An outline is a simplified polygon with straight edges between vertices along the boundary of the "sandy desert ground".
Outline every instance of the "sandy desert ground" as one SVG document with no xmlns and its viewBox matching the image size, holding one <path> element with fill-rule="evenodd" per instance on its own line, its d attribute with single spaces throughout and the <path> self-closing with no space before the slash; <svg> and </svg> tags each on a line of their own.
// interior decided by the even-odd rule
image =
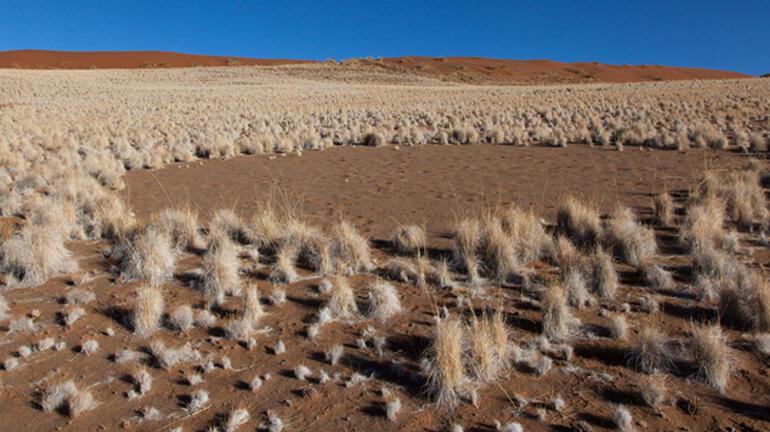
<svg viewBox="0 0 770 432">
<path fill-rule="evenodd" d="M 90 70 L 0 70 L 0 272 L 0 430 L 274 430 L 333 430 L 767 430 L 770 426 L 770 305 L 768 224 L 770 81 L 752 78 L 614 83 L 569 84 L 553 76 L 549 85 L 469 84 L 443 70 L 422 73 L 409 59 L 288 65 Z"/>
</svg>

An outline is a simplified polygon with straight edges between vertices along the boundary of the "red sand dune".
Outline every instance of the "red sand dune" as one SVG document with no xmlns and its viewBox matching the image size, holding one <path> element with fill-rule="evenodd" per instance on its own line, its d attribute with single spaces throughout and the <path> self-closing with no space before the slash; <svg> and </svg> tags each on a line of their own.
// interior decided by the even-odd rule
<svg viewBox="0 0 770 432">
<path fill-rule="evenodd" d="M 749 77 L 749 75 L 734 72 L 705 69 L 646 65 L 633 66 L 623 65 L 607 65 L 595 62 L 564 63 L 547 60 L 506 60 L 471 57 L 432 57 L 411 56 L 377 59 L 352 59 L 342 63 L 376 67 L 394 71 L 402 71 L 454 81 L 472 83 L 565 83 L 658 81 L 700 79 L 725 79 Z M 0 51 L 0 68 L 51 69 L 128 68 L 245 65 L 272 65 L 306 63 L 315 63 L 309 60 L 263 59 L 185 54 L 159 51 L 80 52 L 31 50 Z"/>
<path fill-rule="evenodd" d="M 454 77 L 461 81 L 476 82 L 531 82 L 535 83 L 548 82 L 629 82 L 707 79 L 722 79 L 745 78 L 749 75 L 728 71 L 694 68 L 674 67 L 654 65 L 608 65 L 594 62 L 565 63 L 548 60 L 508 60 L 471 57 L 438 57 L 405 57 L 387 58 L 380 61 L 387 67 L 400 68 L 425 75 L 436 75 Z"/>
<path fill-rule="evenodd" d="M 258 59 L 238 57 L 199 55 L 157 51 L 129 51 L 111 52 L 107 51 L 91 52 L 80 52 L 33 50 L 0 51 L 0 68 L 49 69 L 129 68 L 160 67 L 224 66 L 229 65 L 271 65 L 304 63 L 308 61 L 296 60 L 272 59 Z"/>
</svg>

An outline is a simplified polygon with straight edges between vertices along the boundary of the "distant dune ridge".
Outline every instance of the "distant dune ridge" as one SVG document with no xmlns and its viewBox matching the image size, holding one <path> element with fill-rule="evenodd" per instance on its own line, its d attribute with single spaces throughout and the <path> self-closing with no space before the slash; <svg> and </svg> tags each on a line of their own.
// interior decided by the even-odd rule
<svg viewBox="0 0 770 432">
<path fill-rule="evenodd" d="M 473 57 L 435 57 L 409 56 L 407 57 L 352 59 L 343 61 L 342 65 L 378 68 L 398 72 L 410 73 L 464 83 L 520 83 L 531 84 L 554 83 L 626 82 L 745 78 L 749 75 L 729 71 L 652 65 L 609 65 L 593 62 L 564 63 L 548 60 L 508 60 Z M 223 66 L 269 66 L 318 62 L 308 60 L 266 59 L 186 54 L 160 51 L 80 52 L 33 50 L 0 51 L 0 68 L 46 69 L 145 68 Z"/>
</svg>

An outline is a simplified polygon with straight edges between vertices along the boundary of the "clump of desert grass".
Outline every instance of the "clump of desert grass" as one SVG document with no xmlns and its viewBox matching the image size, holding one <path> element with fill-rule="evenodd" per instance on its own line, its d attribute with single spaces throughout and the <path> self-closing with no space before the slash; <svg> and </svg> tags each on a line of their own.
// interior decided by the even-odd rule
<svg viewBox="0 0 770 432">
<path fill-rule="evenodd" d="M 184 208 L 171 208 L 162 210 L 152 223 L 161 231 L 167 233 L 173 246 L 178 252 L 204 248 L 204 242 L 200 230 L 197 213 L 189 207 Z"/>
<path fill-rule="evenodd" d="M 137 288 L 136 295 L 133 308 L 131 312 L 131 325 L 134 333 L 140 336 L 147 336 L 159 329 L 164 311 L 164 301 L 162 292 L 160 287 L 148 285 Z"/>
<path fill-rule="evenodd" d="M 590 279 L 586 276 L 586 272 L 583 265 L 567 265 L 566 267 L 562 267 L 560 281 L 560 283 L 564 288 L 568 303 L 570 305 L 577 308 L 581 308 L 593 305 L 595 301 L 589 289 L 589 283 Z"/>
<path fill-rule="evenodd" d="M 629 354 L 629 362 L 632 366 L 641 371 L 647 373 L 652 373 L 659 370 L 666 370 L 670 368 L 673 363 L 673 355 L 669 346 L 667 337 L 658 324 L 654 323 L 642 325 L 636 343 L 632 348 Z"/>
<path fill-rule="evenodd" d="M 602 227 L 599 213 L 595 208 L 580 201 L 574 197 L 569 197 L 557 211 L 557 224 L 560 233 L 564 235 L 581 248 L 591 248 L 596 246 L 603 236 L 603 227 Z"/>
<path fill-rule="evenodd" d="M 641 266 L 641 272 L 646 285 L 652 289 L 658 291 L 663 291 L 672 290 L 674 287 L 674 280 L 672 274 L 657 264 L 648 263 Z"/>
<path fill-rule="evenodd" d="M 122 277 L 126 281 L 141 280 L 153 285 L 158 285 L 172 278 L 177 255 L 168 233 L 163 231 L 160 227 L 153 225 L 147 225 L 142 229 L 136 230 L 115 247 L 114 253 L 119 259 L 118 268 Z"/>
<path fill-rule="evenodd" d="M 654 231 L 639 224 L 630 208 L 624 207 L 619 207 L 612 214 L 604 234 L 604 243 L 615 252 L 617 256 L 632 266 L 638 266 L 647 261 L 657 253 L 657 246 Z"/>
<path fill-rule="evenodd" d="M 140 366 L 135 369 L 131 374 L 130 377 L 134 387 L 128 395 L 129 399 L 145 395 L 151 390 L 153 379 L 149 371 L 146 367 Z"/>
<path fill-rule="evenodd" d="M 187 332 L 195 325 L 195 321 L 192 308 L 188 305 L 180 305 L 174 309 L 174 310 L 169 316 L 169 323 L 172 329 L 182 332 Z"/>
<path fill-rule="evenodd" d="M 65 240 L 61 234 L 45 226 L 26 226 L 20 232 L 7 239 L 0 241 L 0 273 L 7 273 L 6 286 L 32 287 L 42 284 L 52 277 L 73 272 L 77 269 L 77 263 L 72 259 L 71 254 L 64 244 Z"/>
<path fill-rule="evenodd" d="M 669 227 L 674 225 L 674 206 L 672 196 L 667 192 L 663 192 L 656 195 L 654 199 L 654 216 L 657 224 L 664 227 Z"/>
<path fill-rule="evenodd" d="M 579 320 L 572 315 L 569 309 L 568 301 L 568 297 L 563 287 L 559 284 L 554 283 L 546 288 L 541 302 L 543 314 L 542 317 L 542 326 L 543 334 L 550 339 L 561 340 L 570 336 L 579 324 Z"/>
<path fill-rule="evenodd" d="M 427 353 L 428 389 L 434 398 L 438 410 L 451 413 L 458 404 L 461 396 L 466 393 L 470 382 L 465 369 L 464 357 L 465 337 L 462 324 L 458 319 L 446 318 L 437 321 L 434 327 L 431 345 Z"/>
<path fill-rule="evenodd" d="M 406 254 L 413 255 L 426 248 L 426 237 L 425 230 L 421 227 L 417 225 L 403 225 L 396 228 L 391 235 L 391 242 L 395 250 L 402 254 Z"/>
<path fill-rule="evenodd" d="M 723 322 L 740 329 L 759 331 L 770 331 L 770 285 L 766 274 L 740 267 L 732 279 L 721 279 L 717 287 L 718 303 L 718 309 Z"/>
<path fill-rule="evenodd" d="M 615 314 L 610 319 L 610 324 L 609 329 L 610 335 L 613 339 L 620 340 L 627 340 L 629 331 L 629 326 L 627 321 L 624 315 L 620 314 Z"/>
<path fill-rule="evenodd" d="M 157 340 L 150 343 L 150 352 L 160 368 L 167 370 L 179 364 L 201 359 L 200 353 L 192 347 L 192 345 L 188 342 L 176 348 L 167 346 L 163 341 Z"/>
<path fill-rule="evenodd" d="M 324 308 L 328 310 L 329 315 L 331 319 L 347 321 L 352 320 L 358 317 L 358 306 L 356 302 L 355 294 L 344 276 L 336 275 L 330 279 L 331 283 L 331 296 Z"/>
<path fill-rule="evenodd" d="M 731 360 L 728 347 L 724 336 L 721 329 L 718 325 L 711 325 L 699 326 L 691 325 L 691 352 L 698 370 L 698 377 L 712 387 L 723 393 L 726 391 L 728 379 L 730 374 L 730 364 Z"/>
<path fill-rule="evenodd" d="M 295 265 L 299 251 L 296 245 L 291 243 L 286 243 L 279 248 L 276 254 L 276 260 L 270 275 L 269 278 L 272 283 L 281 284 L 289 284 L 295 282 L 299 277 L 297 273 Z"/>
<path fill-rule="evenodd" d="M 73 418 L 84 412 L 94 409 L 98 404 L 89 390 L 78 387 L 73 380 L 68 380 L 51 386 L 43 390 L 40 402 L 40 405 L 44 412 L 49 413 L 57 410 L 61 410 L 69 416 Z"/>
<path fill-rule="evenodd" d="M 453 258 L 455 267 L 459 270 L 466 273 L 471 281 L 477 281 L 479 278 L 479 260 L 477 254 L 481 238 L 481 228 L 478 220 L 474 219 L 463 219 L 456 224 L 453 234 Z"/>
<path fill-rule="evenodd" d="M 500 283 L 506 282 L 512 276 L 518 272 L 522 265 L 514 249 L 514 245 L 504 230 L 501 219 L 493 214 L 489 213 L 484 216 L 481 222 L 481 235 L 478 248 L 476 254 L 480 259 L 483 271 L 490 278 L 495 280 Z"/>
<path fill-rule="evenodd" d="M 654 373 L 647 375 L 643 375 L 639 384 L 639 391 L 642 398 L 647 405 L 654 408 L 657 408 L 666 403 L 668 398 L 668 389 L 666 375 L 662 373 Z"/>
<path fill-rule="evenodd" d="M 633 423 L 633 418 L 629 410 L 625 406 L 619 405 L 615 410 L 612 421 L 617 429 L 622 432 L 631 432 L 635 431 Z"/>
<path fill-rule="evenodd" d="M 383 281 L 376 281 L 369 287 L 368 300 L 369 307 L 368 316 L 383 323 L 387 322 L 402 311 L 401 301 L 397 289 L 392 285 Z"/>
<path fill-rule="evenodd" d="M 517 256 L 519 262 L 526 264 L 536 260 L 542 257 L 552 248 L 553 240 L 551 236 L 546 232 L 538 216 L 532 211 L 526 211 L 516 206 L 510 206 L 500 211 L 500 219 L 504 231 L 512 243 L 515 255 Z"/>
<path fill-rule="evenodd" d="M 509 332 L 502 313 L 499 309 L 494 314 L 484 313 L 481 317 L 474 316 L 465 332 L 468 338 L 471 369 L 475 379 L 481 382 L 492 382 L 499 378 L 508 369 L 509 357 Z"/>
<path fill-rule="evenodd" d="M 618 289 L 619 282 L 617 273 L 612 256 L 600 247 L 593 251 L 589 257 L 588 264 L 590 271 L 590 280 L 589 284 L 591 291 L 595 293 L 603 300 L 612 300 L 615 296 Z"/>
<path fill-rule="evenodd" d="M 224 326 L 225 332 L 228 338 L 243 342 L 248 342 L 257 330 L 261 319 L 265 314 L 261 303 L 258 289 L 256 285 L 249 285 L 244 289 L 243 306 L 239 316 L 232 318 L 226 322 Z"/>
<path fill-rule="evenodd" d="M 696 198 L 702 200 L 716 199 L 724 202 L 726 216 L 732 221 L 745 228 L 751 229 L 759 225 L 766 226 L 768 215 L 765 193 L 761 184 L 761 171 L 750 166 L 743 169 L 738 169 L 725 172 L 711 171 L 707 172 L 699 185 Z"/>
<path fill-rule="evenodd" d="M 420 275 L 416 266 L 411 260 L 401 257 L 396 257 L 390 259 L 378 269 L 378 273 L 383 277 L 395 281 L 418 284 Z"/>
<path fill-rule="evenodd" d="M 239 295 L 241 291 L 238 254 L 235 244 L 227 237 L 223 235 L 214 235 L 209 240 L 208 249 L 203 259 L 202 273 L 199 282 L 199 288 L 207 299 L 210 305 L 218 305 L 224 302 L 226 295 Z"/>
<path fill-rule="evenodd" d="M 209 225 L 209 229 L 211 234 L 219 236 L 224 236 L 228 238 L 232 241 L 241 244 L 249 244 L 252 240 L 254 236 L 246 223 L 237 215 L 233 209 L 219 209 L 214 214 Z"/>
<path fill-rule="evenodd" d="M 370 272 L 374 267 L 368 242 L 358 231 L 352 223 L 343 220 L 335 227 L 330 252 L 336 263 L 337 268 L 344 273 L 351 274 L 363 272 Z"/>
</svg>

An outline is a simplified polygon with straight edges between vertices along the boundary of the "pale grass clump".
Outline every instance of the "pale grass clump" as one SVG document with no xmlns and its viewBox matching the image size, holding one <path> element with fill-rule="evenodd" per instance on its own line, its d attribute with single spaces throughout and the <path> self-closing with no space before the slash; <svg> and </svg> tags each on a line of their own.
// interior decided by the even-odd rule
<svg viewBox="0 0 770 432">
<path fill-rule="evenodd" d="M 454 265 L 461 271 L 467 273 L 471 281 L 475 281 L 479 279 L 479 261 L 477 253 L 481 239 L 481 228 L 478 220 L 474 219 L 463 219 L 457 223 L 453 235 L 453 255 Z"/>
<path fill-rule="evenodd" d="M 61 410 L 65 411 L 67 415 L 73 418 L 86 411 L 94 409 L 97 404 L 89 390 L 83 389 L 77 387 L 73 380 L 69 380 L 51 386 L 43 390 L 42 393 L 40 404 L 44 412 L 49 413 L 57 410 Z"/>
<path fill-rule="evenodd" d="M 402 311 L 401 301 L 397 289 L 391 284 L 381 281 L 376 281 L 370 286 L 368 296 L 369 307 L 368 316 L 383 323 L 387 322 Z"/>
<path fill-rule="evenodd" d="M 616 314 L 611 317 L 610 321 L 610 325 L 609 329 L 611 337 L 618 340 L 625 340 L 628 338 L 629 326 L 626 319 L 624 315 L 620 314 Z"/>
<path fill-rule="evenodd" d="M 710 171 L 705 174 L 695 197 L 701 200 L 715 199 L 724 203 L 726 214 L 729 219 L 746 228 L 752 228 L 757 225 L 767 225 L 768 212 L 764 190 L 761 184 L 761 178 L 760 171 L 749 166 L 748 168 L 735 170 L 727 172 Z"/>
<path fill-rule="evenodd" d="M 280 248 L 293 248 L 297 251 L 295 261 L 301 266 L 310 270 L 324 274 L 330 274 L 334 272 L 334 259 L 332 255 L 332 247 L 331 243 L 325 234 L 317 228 L 306 224 L 298 220 L 290 221 L 287 229 L 288 234 L 284 239 L 284 243 Z"/>
<path fill-rule="evenodd" d="M 160 287 L 152 286 L 143 286 L 136 289 L 136 298 L 131 313 L 131 323 L 134 333 L 140 336 L 147 336 L 155 332 L 160 327 L 163 311 L 164 313 L 164 301 L 162 292 Z"/>
<path fill-rule="evenodd" d="M 656 195 L 654 199 L 654 213 L 656 222 L 661 226 L 666 227 L 674 226 L 674 206 L 672 196 L 667 192 L 663 192 Z"/>
<path fill-rule="evenodd" d="M 131 374 L 131 380 L 134 386 L 135 397 L 146 395 L 150 391 L 152 387 L 153 378 L 149 371 L 146 367 L 140 366 L 135 369 Z M 130 397 L 134 395 L 130 395 Z"/>
<path fill-rule="evenodd" d="M 691 349 L 693 358 L 698 369 L 698 376 L 705 382 L 712 387 L 723 393 L 726 391 L 728 378 L 730 373 L 730 360 L 729 349 L 721 329 L 718 325 L 714 325 L 698 326 L 692 325 L 691 328 L 692 337 L 691 342 Z"/>
<path fill-rule="evenodd" d="M 761 274 L 757 271 L 749 270 L 744 267 L 740 267 L 732 279 L 723 279 L 717 289 L 718 301 L 718 310 L 723 321 L 737 328 L 758 331 L 770 331 L 770 283 L 764 273 Z"/>
<path fill-rule="evenodd" d="M 235 212 L 233 209 L 219 209 L 214 214 L 209 225 L 210 232 L 215 235 L 225 236 L 235 243 L 246 244 L 252 242 L 253 236 L 249 228 Z"/>
<path fill-rule="evenodd" d="M 615 410 L 612 421 L 618 430 L 622 432 L 631 432 L 635 431 L 633 423 L 633 418 L 629 410 L 625 406 L 619 405 Z"/>
<path fill-rule="evenodd" d="M 203 259 L 203 267 L 200 282 L 200 289 L 206 297 L 210 305 L 219 305 L 224 301 L 226 295 L 239 295 L 241 291 L 241 284 L 239 272 L 239 262 L 236 247 L 228 237 L 221 235 L 215 235 L 210 239 L 207 252 Z"/>
<path fill-rule="evenodd" d="M 358 315 L 358 308 L 356 301 L 355 294 L 344 276 L 336 275 L 331 278 L 331 297 L 326 306 L 330 312 L 331 318 L 345 321 L 355 319 Z"/>
<path fill-rule="evenodd" d="M 466 374 L 464 362 L 464 356 L 465 338 L 461 322 L 456 319 L 448 318 L 436 321 L 434 329 L 432 342 L 428 352 L 428 388 L 435 398 L 437 408 L 441 411 L 451 412 L 457 405 L 461 396 L 466 393 L 469 380 Z"/>
<path fill-rule="evenodd" d="M 226 423 L 224 425 L 224 432 L 234 432 L 240 428 L 243 425 L 249 421 L 250 415 L 248 411 L 244 408 L 238 408 L 229 413 Z"/>
<path fill-rule="evenodd" d="M 687 214 L 680 232 L 680 240 L 693 251 L 709 248 L 717 248 L 725 234 L 724 230 L 725 210 L 725 204 L 721 199 L 712 195 L 709 195 L 701 201 L 692 203 L 687 208 Z"/>
<path fill-rule="evenodd" d="M 588 281 L 580 265 L 570 265 L 562 269 L 560 282 L 564 288 L 567 298 L 568 304 L 577 308 L 581 308 L 593 305 L 596 302 L 589 292 Z"/>
<path fill-rule="evenodd" d="M 259 290 L 256 284 L 251 284 L 245 288 L 244 293 L 242 316 L 242 318 L 256 327 L 259 323 L 261 319 L 265 314 L 264 309 L 261 303 Z"/>
<path fill-rule="evenodd" d="M 673 363 L 673 358 L 671 350 L 668 345 L 668 339 L 658 324 L 646 324 L 641 327 L 636 345 L 632 349 L 629 356 L 629 360 L 632 366 L 641 371 L 647 373 L 651 373 L 660 370 L 667 370 Z"/>
<path fill-rule="evenodd" d="M 543 311 L 542 320 L 542 326 L 543 334 L 550 339 L 561 340 L 570 336 L 579 324 L 579 320 L 572 315 L 569 309 L 568 298 L 563 287 L 558 284 L 551 284 L 545 291 L 541 302 Z"/>
<path fill-rule="evenodd" d="M 426 241 L 426 234 L 424 229 L 417 225 L 403 225 L 396 228 L 391 235 L 391 242 L 397 252 L 404 254 L 414 254 L 425 249 Z"/>
<path fill-rule="evenodd" d="M 160 230 L 167 233 L 170 237 L 171 243 L 176 250 L 180 252 L 188 249 L 192 250 L 202 248 L 204 245 L 199 226 L 197 213 L 189 207 L 183 208 L 164 209 L 152 223 Z"/>
<path fill-rule="evenodd" d="M 512 243 L 514 253 L 517 257 L 519 262 L 526 264 L 541 258 L 552 246 L 553 240 L 551 236 L 546 232 L 537 215 L 531 211 L 527 211 L 515 206 L 511 206 L 500 212 L 502 227 Z"/>
<path fill-rule="evenodd" d="M 71 258 L 71 254 L 64 244 L 64 239 L 61 234 L 44 226 L 26 226 L 19 233 L 0 242 L 0 273 L 7 273 L 6 284 L 10 286 L 31 287 L 42 284 L 52 277 L 72 272 L 77 269 L 77 263 Z"/>
<path fill-rule="evenodd" d="M 626 207 L 615 209 L 604 233 L 604 241 L 608 248 L 612 248 L 618 256 L 632 266 L 639 266 L 657 253 L 657 246 L 654 231 L 638 224 L 632 210 Z"/>
<path fill-rule="evenodd" d="M 603 235 L 603 229 L 601 224 L 599 212 L 594 208 L 580 201 L 573 197 L 568 197 L 565 202 L 557 211 L 557 223 L 560 233 L 566 236 L 574 243 L 582 248 L 590 248 L 596 246 Z"/>
<path fill-rule="evenodd" d="M 474 317 L 465 332 L 469 340 L 470 363 L 474 376 L 478 381 L 487 383 L 495 381 L 508 368 L 508 336 L 509 332 L 503 318 L 502 313 L 498 312 L 490 316 L 485 313 L 482 317 Z"/>
<path fill-rule="evenodd" d="M 501 282 L 505 282 L 512 276 L 518 272 L 522 265 L 515 251 L 513 242 L 505 231 L 501 219 L 493 214 L 486 214 L 481 222 L 481 236 L 476 254 L 480 259 L 482 268 L 487 276 Z"/>
<path fill-rule="evenodd" d="M 173 329 L 183 332 L 187 332 L 194 326 L 195 322 L 192 308 L 188 305 L 181 305 L 176 307 L 169 317 L 169 323 Z"/>
<path fill-rule="evenodd" d="M 367 272 L 371 271 L 374 267 L 368 242 L 357 230 L 354 225 L 346 221 L 341 221 L 335 228 L 331 248 L 331 254 L 336 261 L 339 269 L 346 273 L 351 273 Z"/>
<path fill-rule="evenodd" d="M 419 278 L 418 269 L 412 261 L 406 258 L 400 257 L 396 257 L 390 259 L 378 269 L 380 274 L 387 279 L 395 281 L 419 284 Z"/>
<path fill-rule="evenodd" d="M 598 295 L 603 300 L 611 300 L 615 297 L 619 284 L 617 272 L 611 255 L 601 248 L 597 248 L 589 257 L 590 275 L 590 284 L 592 291 Z"/>
<path fill-rule="evenodd" d="M 2 294 L 0 294 L 0 321 L 4 321 L 10 317 L 9 312 L 9 307 L 7 303 L 7 302 Z"/>
<path fill-rule="evenodd" d="M 399 398 L 392 398 L 387 401 L 386 406 L 386 416 L 389 421 L 393 422 L 397 422 L 397 416 L 401 409 L 401 402 Z"/>
<path fill-rule="evenodd" d="M 668 396 L 668 392 L 666 375 L 662 373 L 655 373 L 647 375 L 643 375 L 639 386 L 641 395 L 646 404 L 653 408 L 657 408 L 667 402 Z"/>
<path fill-rule="evenodd" d="M 646 264 L 641 267 L 642 274 L 646 284 L 651 288 L 655 290 L 672 290 L 674 287 L 674 280 L 672 274 L 657 264 Z"/>
<path fill-rule="evenodd" d="M 552 243 L 548 252 L 549 258 L 552 263 L 559 266 L 563 269 L 577 266 L 577 265 L 581 259 L 581 254 L 572 242 L 565 235 L 559 235 Z"/>
<path fill-rule="evenodd" d="M 126 238 L 117 248 L 117 255 L 120 260 L 118 267 L 122 277 L 126 281 L 142 280 L 152 285 L 158 285 L 170 279 L 173 273 L 176 260 L 176 252 L 173 247 L 168 233 L 164 232 L 156 226 L 150 225 Z"/>
<path fill-rule="evenodd" d="M 327 361 L 332 365 L 336 365 L 344 354 L 344 348 L 341 344 L 336 344 L 331 348 L 327 351 L 326 356 Z"/>
<path fill-rule="evenodd" d="M 279 248 L 276 255 L 276 261 L 269 278 L 271 282 L 279 284 L 289 284 L 295 282 L 299 277 L 296 270 L 295 265 L 299 251 L 296 245 L 292 243 L 286 243 Z"/>
<path fill-rule="evenodd" d="M 158 364 L 161 368 L 167 370 L 181 363 L 198 360 L 202 357 L 199 352 L 192 348 L 192 346 L 189 342 L 177 348 L 167 347 L 165 343 L 157 339 L 150 344 L 150 351 Z"/>
</svg>

